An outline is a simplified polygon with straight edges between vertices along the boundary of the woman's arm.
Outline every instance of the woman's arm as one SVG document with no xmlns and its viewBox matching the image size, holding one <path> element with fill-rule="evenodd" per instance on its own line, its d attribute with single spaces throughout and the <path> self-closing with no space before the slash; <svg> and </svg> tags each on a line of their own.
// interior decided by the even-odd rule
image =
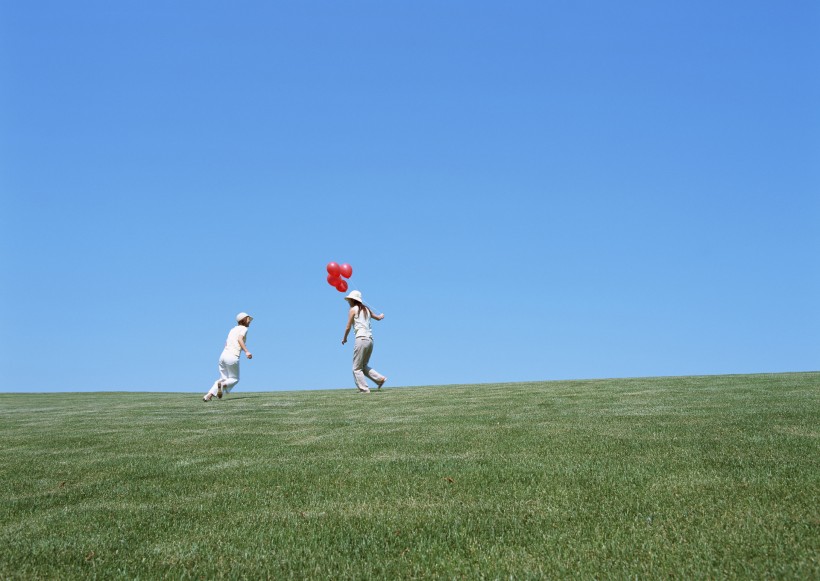
<svg viewBox="0 0 820 581">
<path fill-rule="evenodd" d="M 244 337 L 240 337 L 239 336 L 238 341 L 241 351 L 245 351 L 247 359 L 252 359 L 252 354 L 248 351 L 244 341 Z"/>
<path fill-rule="evenodd" d="M 343 346 L 347 341 L 348 335 L 354 320 L 355 312 L 355 307 L 350 307 L 349 313 L 344 335 L 342 342 Z"/>
<path fill-rule="evenodd" d="M 376 320 L 380 320 L 384 319 L 385 315 L 383 313 L 378 315 L 374 313 L 371 310 L 372 317 Z"/>
</svg>

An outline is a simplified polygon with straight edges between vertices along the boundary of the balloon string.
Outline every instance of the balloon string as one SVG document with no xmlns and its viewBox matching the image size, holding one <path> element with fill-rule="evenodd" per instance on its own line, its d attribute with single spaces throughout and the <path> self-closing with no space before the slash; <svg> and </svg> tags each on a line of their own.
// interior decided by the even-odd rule
<svg viewBox="0 0 820 581">
<path fill-rule="evenodd" d="M 374 313 L 381 314 L 381 311 L 379 310 L 374 306 L 363 301 L 361 302 L 367 307 Z M 348 283 L 350 283 L 350 281 L 348 278 Z"/>
<path fill-rule="evenodd" d="M 369 304 L 362 301 L 365 306 L 370 309 L 371 312 L 381 314 L 381 311 L 380 311 L 373 306 Z"/>
<path fill-rule="evenodd" d="M 380 310 L 379 310 L 374 306 L 363 301 L 361 301 L 362 303 L 374 313 L 382 314 Z M 348 281 L 349 283 L 349 279 L 347 279 Z"/>
</svg>

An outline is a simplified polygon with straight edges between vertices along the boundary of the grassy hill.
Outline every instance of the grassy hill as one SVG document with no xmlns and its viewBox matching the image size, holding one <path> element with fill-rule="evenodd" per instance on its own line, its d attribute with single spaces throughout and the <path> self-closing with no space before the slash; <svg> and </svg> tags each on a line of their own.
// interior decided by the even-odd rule
<svg viewBox="0 0 820 581">
<path fill-rule="evenodd" d="M 764 375 L 628 379 L 402 388 L 362 397 L 351 391 L 242 393 L 206 405 L 194 394 L 101 393 L 0 395 L 0 578 L 314 578 L 765 578 L 820 579 L 820 372 Z"/>
</svg>

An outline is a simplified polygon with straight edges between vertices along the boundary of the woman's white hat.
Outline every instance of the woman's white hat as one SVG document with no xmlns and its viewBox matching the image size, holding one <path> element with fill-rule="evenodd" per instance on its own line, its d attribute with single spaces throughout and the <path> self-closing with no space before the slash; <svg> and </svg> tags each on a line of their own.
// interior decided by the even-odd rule
<svg viewBox="0 0 820 581">
<path fill-rule="evenodd" d="M 243 320 L 244 318 L 249 317 L 251 316 L 244 312 L 240 312 L 240 313 L 236 315 L 236 321 L 239 322 Z M 253 319 L 253 317 L 250 318 Z"/>
<path fill-rule="evenodd" d="M 345 300 L 350 299 L 363 303 L 362 295 L 360 291 L 356 290 L 354 290 L 348 294 L 345 298 Z"/>
</svg>

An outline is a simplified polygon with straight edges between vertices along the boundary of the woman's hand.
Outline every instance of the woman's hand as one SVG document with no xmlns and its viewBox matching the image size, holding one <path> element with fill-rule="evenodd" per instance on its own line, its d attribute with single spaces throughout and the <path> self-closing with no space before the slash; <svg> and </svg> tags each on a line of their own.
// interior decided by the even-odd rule
<svg viewBox="0 0 820 581">
<path fill-rule="evenodd" d="M 353 325 L 354 318 L 355 312 L 355 307 L 351 307 L 349 310 L 347 322 L 342 342 L 343 346 L 347 341 L 349 333 Z"/>
<path fill-rule="evenodd" d="M 246 355 L 247 359 L 252 359 L 252 353 L 246 351 Z"/>
</svg>

